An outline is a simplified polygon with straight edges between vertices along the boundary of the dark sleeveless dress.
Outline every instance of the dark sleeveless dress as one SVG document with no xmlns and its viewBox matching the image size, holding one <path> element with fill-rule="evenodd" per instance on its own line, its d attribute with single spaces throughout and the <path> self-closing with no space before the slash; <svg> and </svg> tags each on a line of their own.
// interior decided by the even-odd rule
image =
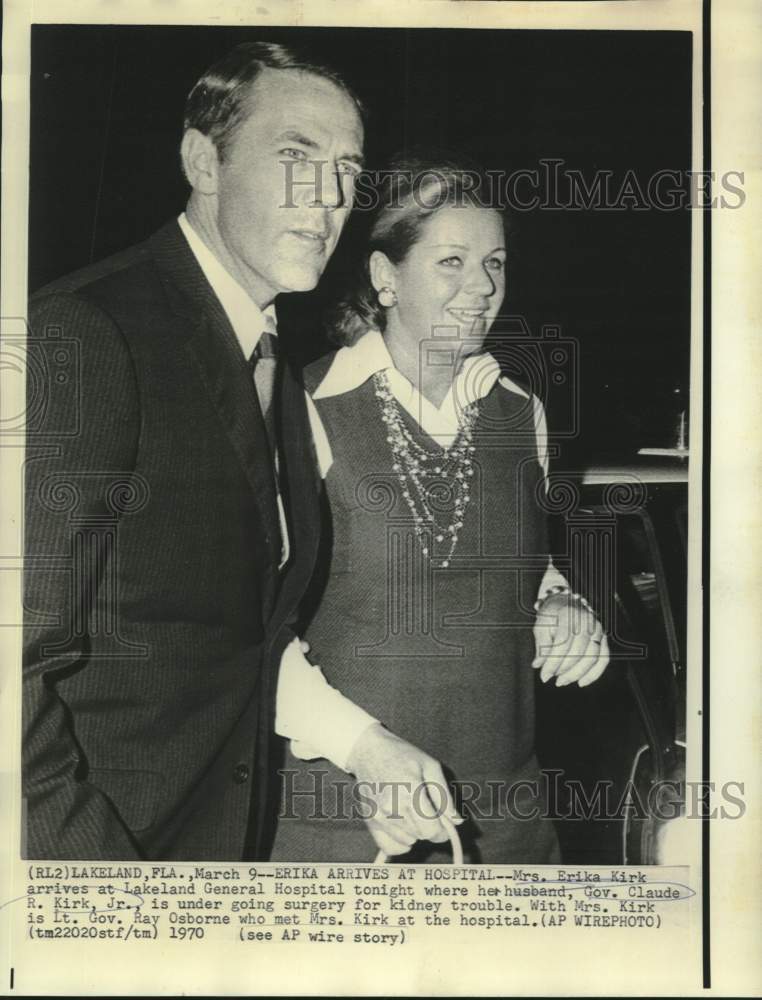
<svg viewBox="0 0 762 1000">
<path fill-rule="evenodd" d="M 559 860 L 552 822 L 538 817 L 545 805 L 534 745 L 533 605 L 547 562 L 546 522 L 537 500 L 541 477 L 530 402 L 497 384 L 481 402 L 474 434 L 472 496 L 450 566 L 441 569 L 424 554 L 396 473 L 372 378 L 351 392 L 315 401 L 334 455 L 326 480 L 331 526 L 326 545 L 327 572 L 318 606 L 305 636 L 311 645 L 311 659 L 319 664 L 330 683 L 381 721 L 392 732 L 425 750 L 441 763 L 467 822 L 459 827 L 468 863 L 549 863 Z M 281 809 L 272 860 L 349 862 L 372 861 L 377 848 L 362 818 L 363 796 L 352 777 L 324 760 L 303 762 L 287 751 L 282 774 Z M 450 857 L 449 846 L 419 842 L 402 861 L 442 862 Z M 330 363 L 330 357 L 314 364 L 306 372 L 307 386 L 314 391 Z M 401 408 L 408 430 L 430 451 L 438 447 Z M 448 544 L 431 542 L 430 553 L 446 555 Z"/>
</svg>

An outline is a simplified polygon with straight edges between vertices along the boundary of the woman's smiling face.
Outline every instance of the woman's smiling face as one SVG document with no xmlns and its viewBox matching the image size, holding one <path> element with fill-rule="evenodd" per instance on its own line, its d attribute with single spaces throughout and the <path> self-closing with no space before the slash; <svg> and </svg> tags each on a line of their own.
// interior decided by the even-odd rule
<svg viewBox="0 0 762 1000">
<path fill-rule="evenodd" d="M 501 216 L 493 209 L 470 205 L 446 205 L 433 213 L 422 226 L 419 239 L 410 249 L 405 259 L 396 265 L 387 264 L 390 283 L 396 293 L 397 301 L 393 309 L 395 326 L 416 341 L 431 338 L 462 341 L 463 353 L 470 354 L 479 351 L 504 299 L 506 249 Z"/>
</svg>

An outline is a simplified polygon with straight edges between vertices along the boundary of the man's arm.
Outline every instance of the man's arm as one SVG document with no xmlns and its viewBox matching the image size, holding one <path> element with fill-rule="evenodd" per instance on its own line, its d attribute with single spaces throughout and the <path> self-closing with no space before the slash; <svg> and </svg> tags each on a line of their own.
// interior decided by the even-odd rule
<svg viewBox="0 0 762 1000">
<path fill-rule="evenodd" d="M 26 805 L 26 842 L 23 852 L 26 857 L 65 859 L 131 859 L 139 856 L 129 834 L 109 800 L 86 780 L 87 763 L 77 742 L 73 719 L 56 691 L 56 678 L 63 672 L 103 670 L 88 652 L 88 621 L 101 570 L 111 556 L 81 526 L 83 521 L 108 511 L 108 487 L 133 469 L 139 427 L 137 396 L 133 366 L 120 332 L 101 310 L 71 295 L 56 295 L 31 305 L 28 349 L 27 428 L 25 494 L 24 650 L 23 655 L 23 789 Z M 55 382 L 55 367 L 48 367 L 58 348 L 50 339 L 59 340 L 69 359 L 66 382 Z M 118 719 L 113 720 L 114 739 L 119 739 Z"/>
</svg>

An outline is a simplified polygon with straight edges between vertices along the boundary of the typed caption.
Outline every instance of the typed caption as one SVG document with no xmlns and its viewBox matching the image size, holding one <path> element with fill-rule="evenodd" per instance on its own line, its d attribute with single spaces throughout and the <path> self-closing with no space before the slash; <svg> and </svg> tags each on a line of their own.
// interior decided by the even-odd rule
<svg viewBox="0 0 762 1000">
<path fill-rule="evenodd" d="M 657 932 L 687 925 L 690 902 L 697 894 L 689 887 L 689 868 L 631 868 L 479 867 L 380 865 L 115 865 L 35 862 L 28 864 L 26 894 L 15 902 L 24 907 L 28 939 L 43 944 L 52 940 L 166 941 L 237 941 L 244 945 L 364 945 L 398 949 L 432 928 L 463 934 L 486 931 L 494 935 L 597 930 Z"/>
</svg>

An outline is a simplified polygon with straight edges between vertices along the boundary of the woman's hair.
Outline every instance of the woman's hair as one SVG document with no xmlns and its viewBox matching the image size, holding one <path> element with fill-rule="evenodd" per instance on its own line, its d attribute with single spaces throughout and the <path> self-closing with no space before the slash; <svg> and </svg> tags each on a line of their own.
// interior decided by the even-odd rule
<svg viewBox="0 0 762 1000">
<path fill-rule="evenodd" d="M 440 209 L 446 206 L 471 206 L 492 208 L 499 211 L 505 228 L 508 220 L 488 196 L 489 187 L 482 172 L 464 158 L 456 158 L 445 154 L 418 153 L 394 159 L 386 170 L 379 172 L 380 182 L 374 190 L 374 211 L 367 232 L 362 258 L 349 278 L 349 286 L 339 301 L 328 313 L 327 322 L 329 337 L 340 345 L 350 344 L 369 329 L 385 330 L 387 309 L 380 305 L 370 277 L 370 257 L 374 251 L 380 251 L 395 265 L 401 263 L 419 240 L 428 220 Z"/>
</svg>

